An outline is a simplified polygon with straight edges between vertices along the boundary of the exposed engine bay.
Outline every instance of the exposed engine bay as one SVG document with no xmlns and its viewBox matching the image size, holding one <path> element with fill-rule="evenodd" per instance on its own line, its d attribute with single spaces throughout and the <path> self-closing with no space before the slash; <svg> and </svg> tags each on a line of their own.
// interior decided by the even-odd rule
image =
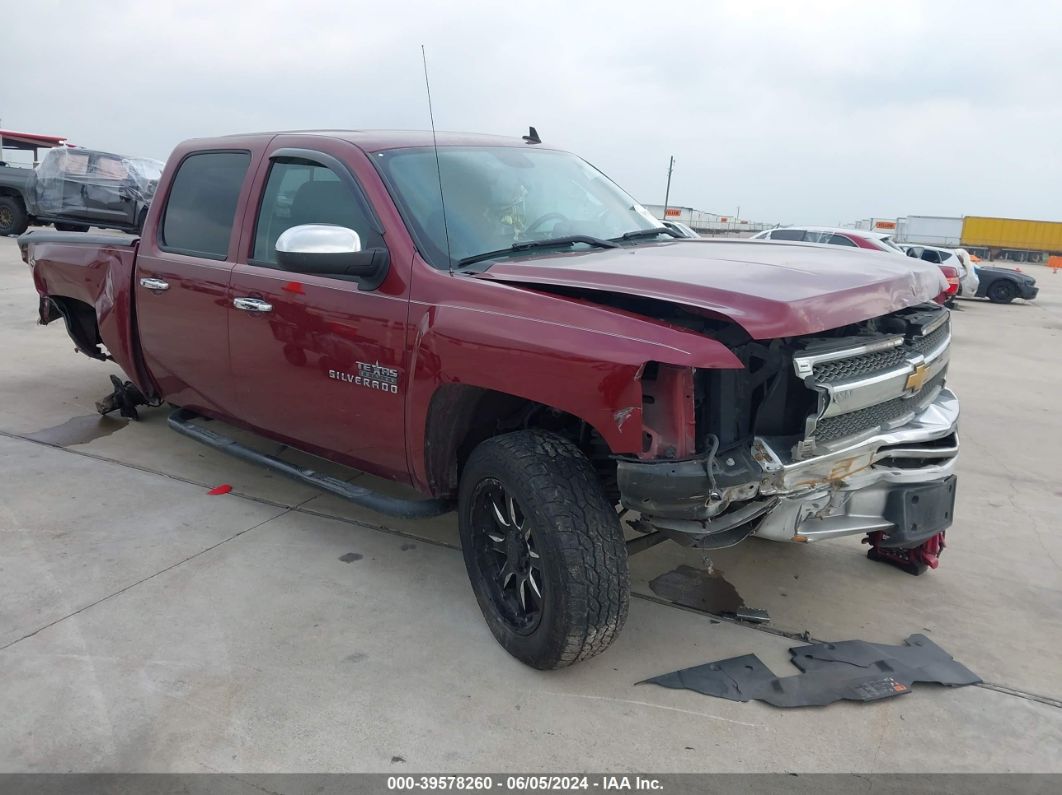
<svg viewBox="0 0 1062 795">
<path fill-rule="evenodd" d="M 623 507 L 640 512 L 643 530 L 663 533 L 683 543 L 708 549 L 732 545 L 753 534 L 774 540 L 809 541 L 849 534 L 875 533 L 880 545 L 909 549 L 920 547 L 950 524 L 953 500 L 958 400 L 945 386 L 950 340 L 949 312 L 934 304 L 924 304 L 850 326 L 810 336 L 767 341 L 735 340 L 731 328 L 731 348 L 746 367 L 742 370 L 689 370 L 661 365 L 648 366 L 643 376 L 645 443 L 643 455 L 619 460 L 617 478 Z"/>
</svg>

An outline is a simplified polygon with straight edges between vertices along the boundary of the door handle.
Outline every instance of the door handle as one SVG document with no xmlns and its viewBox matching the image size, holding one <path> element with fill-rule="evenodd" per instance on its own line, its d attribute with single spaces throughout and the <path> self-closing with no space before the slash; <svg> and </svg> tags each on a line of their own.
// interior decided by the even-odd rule
<svg viewBox="0 0 1062 795">
<path fill-rule="evenodd" d="M 233 306 L 237 309 L 247 311 L 264 313 L 272 311 L 273 308 L 271 304 L 265 301 L 254 298 L 241 297 L 233 299 Z"/>
<path fill-rule="evenodd" d="M 145 288 L 154 291 L 164 291 L 169 289 L 169 283 L 161 279 L 144 277 L 139 280 L 140 285 Z"/>
</svg>

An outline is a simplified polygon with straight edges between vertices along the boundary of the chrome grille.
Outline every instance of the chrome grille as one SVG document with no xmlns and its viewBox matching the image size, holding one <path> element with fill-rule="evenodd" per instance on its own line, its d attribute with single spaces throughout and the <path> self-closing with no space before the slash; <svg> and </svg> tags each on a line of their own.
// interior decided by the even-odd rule
<svg viewBox="0 0 1062 795">
<path fill-rule="evenodd" d="M 893 348 L 848 358 L 822 362 L 813 366 L 813 379 L 819 383 L 831 383 L 869 375 L 901 365 L 905 359 L 905 350 L 901 348 Z"/>
<path fill-rule="evenodd" d="M 817 441 L 825 443 L 856 435 L 869 429 L 885 426 L 915 412 L 924 406 L 926 399 L 916 400 L 900 397 L 864 409 L 819 420 L 815 428 L 814 436 Z M 922 394 L 928 396 L 933 395 L 939 386 L 943 385 L 944 377 L 940 374 L 925 386 Z"/>
<path fill-rule="evenodd" d="M 851 337 L 847 349 L 814 349 L 795 355 L 793 362 L 798 378 L 819 395 L 817 411 L 807 418 L 805 439 L 795 446 L 793 454 L 796 459 L 819 454 L 841 440 L 848 440 L 907 422 L 916 412 L 924 408 L 944 384 L 949 356 L 950 324 L 944 309 L 942 315 L 930 320 L 940 324 L 925 335 L 907 339 L 899 334 L 891 337 Z"/>
<path fill-rule="evenodd" d="M 910 343 L 910 349 L 920 354 L 925 355 L 929 354 L 940 346 L 948 336 L 950 332 L 950 321 L 948 321 L 928 334 L 923 336 L 917 337 Z"/>
</svg>

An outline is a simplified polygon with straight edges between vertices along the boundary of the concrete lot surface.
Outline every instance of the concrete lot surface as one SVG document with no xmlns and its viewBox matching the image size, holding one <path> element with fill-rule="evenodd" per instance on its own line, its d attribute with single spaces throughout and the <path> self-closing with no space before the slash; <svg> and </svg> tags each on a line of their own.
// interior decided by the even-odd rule
<svg viewBox="0 0 1062 795">
<path fill-rule="evenodd" d="M 145 410 L 139 424 L 94 415 L 114 368 L 74 354 L 61 324 L 36 326 L 36 293 L 12 238 L 0 240 L 0 771 L 486 772 L 493 771 L 1062 771 L 1062 548 L 1057 519 L 1062 500 L 1057 462 L 1062 433 L 1062 277 L 1030 265 L 1042 288 L 1039 301 L 1003 306 L 964 301 L 955 316 L 951 382 L 964 404 L 957 518 L 940 569 L 918 579 L 867 560 L 857 539 L 804 547 L 755 541 L 712 555 L 716 571 L 748 605 L 770 611 L 768 629 L 739 625 L 667 603 L 650 590 L 650 580 L 681 565 L 703 569 L 701 554 L 666 544 L 632 558 L 634 589 L 630 619 L 618 643 L 604 655 L 565 671 L 542 673 L 519 665 L 494 643 L 465 579 L 453 515 L 418 523 L 381 518 L 203 447 L 166 429 L 166 409 Z M 790 639 L 771 630 L 888 643 L 922 631 L 987 680 L 985 686 L 951 689 L 917 684 L 912 694 L 882 702 L 788 711 L 634 683 L 652 675 L 725 657 L 754 652 L 778 673 L 786 672 Z M 313 465 L 370 486 L 373 479 L 314 460 Z M 222 482 L 234 487 L 226 496 L 206 494 Z"/>
</svg>

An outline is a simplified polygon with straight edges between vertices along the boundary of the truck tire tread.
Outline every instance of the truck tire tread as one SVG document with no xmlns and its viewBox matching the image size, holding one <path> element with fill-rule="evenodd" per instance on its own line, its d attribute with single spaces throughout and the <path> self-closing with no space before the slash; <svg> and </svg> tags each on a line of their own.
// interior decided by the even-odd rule
<svg viewBox="0 0 1062 795">
<path fill-rule="evenodd" d="M 489 438 L 474 451 L 465 470 L 473 481 L 480 470 L 518 479 L 527 484 L 525 510 L 544 519 L 551 537 L 551 548 L 560 558 L 565 577 L 562 615 L 548 626 L 552 633 L 531 657 L 515 653 L 500 621 L 490 615 L 490 606 L 476 593 L 492 631 L 505 648 L 532 667 L 550 669 L 568 666 L 599 654 L 610 646 L 624 625 L 628 613 L 630 584 L 626 548 L 617 512 L 607 501 L 591 463 L 573 443 L 555 434 L 530 429 Z M 465 527 L 466 499 L 461 499 L 462 545 L 469 548 Z M 471 484 L 462 479 L 462 498 Z M 476 577 L 470 564 L 469 577 Z"/>
</svg>

